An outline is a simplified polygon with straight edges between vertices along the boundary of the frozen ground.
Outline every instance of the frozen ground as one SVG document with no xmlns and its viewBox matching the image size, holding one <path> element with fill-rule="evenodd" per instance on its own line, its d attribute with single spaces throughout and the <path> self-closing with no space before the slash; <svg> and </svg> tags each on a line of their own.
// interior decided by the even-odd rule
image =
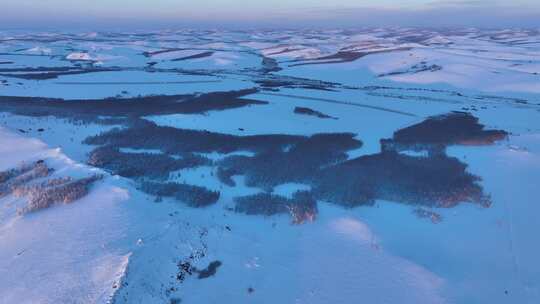
<svg viewBox="0 0 540 304">
<path fill-rule="evenodd" d="M 0 33 L 0 303 L 505 303 L 540 303 L 540 245 L 534 232 L 538 230 L 540 165 L 540 33 L 536 30 L 434 30 L 395 28 L 323 31 L 171 31 L 115 33 Z"/>
</svg>

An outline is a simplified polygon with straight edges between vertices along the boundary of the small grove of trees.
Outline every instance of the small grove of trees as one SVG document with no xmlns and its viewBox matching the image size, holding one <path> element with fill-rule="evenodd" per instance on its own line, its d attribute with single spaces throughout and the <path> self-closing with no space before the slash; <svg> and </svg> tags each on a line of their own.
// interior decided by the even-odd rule
<svg viewBox="0 0 540 304">
<path fill-rule="evenodd" d="M 103 175 L 94 175 L 85 178 L 75 179 L 70 177 L 52 178 L 46 179 L 54 170 L 48 167 L 43 160 L 28 164 L 24 164 L 18 167 L 6 171 L 0 172 L 0 197 L 12 194 L 18 197 L 27 197 L 27 204 L 17 210 L 17 214 L 24 214 L 47 208 L 52 205 L 58 203 L 70 203 L 83 197 L 88 194 L 90 186 L 98 180 L 102 179 Z"/>
<path fill-rule="evenodd" d="M 279 214 L 289 214 L 292 219 L 292 223 L 299 224 L 309 221 L 313 221 L 315 219 L 318 212 L 317 203 L 309 191 L 296 191 L 291 199 L 279 195 L 275 195 L 268 193 L 260 193 L 248 196 L 240 197 L 235 198 L 235 211 L 241 213 L 252 215 L 264 215 L 269 216 Z"/>
<path fill-rule="evenodd" d="M 319 111 L 314 110 L 310 108 L 304 107 L 295 107 L 294 112 L 296 114 L 308 115 L 317 117 L 323 119 L 337 119 L 337 118 L 330 116 Z"/>
<path fill-rule="evenodd" d="M 40 161 L 29 164 L 23 164 L 19 167 L 0 172 L 0 197 L 11 194 L 16 188 L 21 186 L 33 180 L 49 176 L 52 173 L 53 169 L 47 167 L 43 161 Z"/>
<path fill-rule="evenodd" d="M 210 190 L 206 188 L 182 183 L 171 182 L 165 183 L 147 181 L 141 183 L 140 190 L 159 197 L 171 197 L 186 203 L 189 207 L 203 207 L 208 206 L 217 202 L 220 196 L 220 192 Z"/>
<path fill-rule="evenodd" d="M 24 214 L 47 208 L 54 204 L 61 203 L 66 204 L 71 203 L 87 195 L 92 184 L 104 177 L 101 175 L 91 175 L 93 176 L 74 180 L 71 178 L 66 178 L 52 179 L 36 185 L 19 187 L 15 192 L 16 196 L 28 196 L 28 201 L 26 206 L 18 210 L 18 214 Z"/>
<path fill-rule="evenodd" d="M 182 169 L 196 167 L 209 164 L 212 162 L 207 158 L 189 153 L 183 154 L 181 158 L 177 159 L 165 154 L 145 153 L 127 153 L 121 152 L 117 147 L 107 146 L 97 148 L 90 153 L 88 162 L 90 165 L 106 169 L 115 174 L 125 177 L 137 178 L 141 177 L 148 178 L 164 179 L 168 178 L 170 173 Z"/>
</svg>

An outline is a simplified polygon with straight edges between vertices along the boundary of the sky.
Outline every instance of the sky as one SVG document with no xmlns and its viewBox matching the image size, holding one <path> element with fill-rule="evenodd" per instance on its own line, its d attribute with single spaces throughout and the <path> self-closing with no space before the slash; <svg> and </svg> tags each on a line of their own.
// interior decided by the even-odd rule
<svg viewBox="0 0 540 304">
<path fill-rule="evenodd" d="M 54 28 L 58 29 L 75 28 L 97 29 L 112 28 L 127 28 L 136 29 L 174 27 L 243 28 L 282 28 L 392 26 L 453 27 L 486 27 L 490 28 L 509 27 L 540 28 L 540 0 L 404 0 L 398 1 L 380 0 L 192 0 L 0 0 L 0 29 L 13 29 Z"/>
</svg>

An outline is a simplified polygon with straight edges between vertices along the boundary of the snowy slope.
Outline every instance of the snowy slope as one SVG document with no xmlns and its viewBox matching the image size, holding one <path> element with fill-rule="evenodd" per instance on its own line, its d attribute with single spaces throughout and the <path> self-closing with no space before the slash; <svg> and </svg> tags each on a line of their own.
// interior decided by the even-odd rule
<svg viewBox="0 0 540 304">
<path fill-rule="evenodd" d="M 443 303 L 514 303 L 535 304 L 540 302 L 540 243 L 536 241 L 540 171 L 540 31 L 513 29 L 490 30 L 470 29 L 442 30 L 405 28 L 378 28 L 372 29 L 231 31 L 168 30 L 148 32 L 83 33 L 0 32 L 0 173 L 0 255 L 0 303 Z M 453 176 L 452 168 L 469 174 L 489 202 L 482 205 L 467 201 L 467 184 L 441 196 L 464 198 L 450 206 L 400 200 L 400 195 L 357 205 L 319 198 L 299 221 L 293 204 L 275 213 L 248 214 L 238 211 L 237 198 L 261 193 L 294 200 L 296 191 L 315 191 L 316 185 L 282 169 L 324 156 L 327 146 L 340 145 L 339 138 L 317 143 L 291 160 L 285 155 L 307 138 L 322 133 L 349 133 L 354 144 L 320 170 L 348 161 L 384 158 L 382 140 L 392 138 L 396 132 L 455 111 L 473 116 L 486 129 L 505 136 L 492 141 L 475 138 L 450 144 L 435 153 L 419 143 L 395 154 L 412 162 L 444 156 L 458 167 L 441 168 L 439 173 Z M 46 165 L 51 174 L 30 181 L 27 187 L 48 181 L 101 176 L 80 199 L 60 201 L 34 212 L 19 212 L 34 199 L 21 186 L 2 179 L 13 169 Z M 169 182 L 219 193 L 215 201 L 205 206 L 190 206 L 191 192 L 178 197 L 151 191 Z M 335 190 L 350 181 L 382 178 L 366 165 L 331 187 Z M 397 172 L 414 186 L 423 166 L 409 172 Z M 283 183 L 263 184 L 274 172 L 286 172 Z M 394 163 L 375 163 L 380 170 L 391 172 Z M 227 164 L 233 169 L 229 181 L 220 175 Z M 113 158 L 91 158 L 101 148 Z M 272 164 L 250 162 L 258 156 Z M 149 180 L 157 183 L 150 189 L 142 187 Z M 117 129 L 116 136 L 99 136 Z M 382 184 L 379 188 L 392 189 L 394 185 Z M 443 130 L 437 138 L 446 139 Z M 244 168 L 233 161 L 244 161 Z"/>
</svg>

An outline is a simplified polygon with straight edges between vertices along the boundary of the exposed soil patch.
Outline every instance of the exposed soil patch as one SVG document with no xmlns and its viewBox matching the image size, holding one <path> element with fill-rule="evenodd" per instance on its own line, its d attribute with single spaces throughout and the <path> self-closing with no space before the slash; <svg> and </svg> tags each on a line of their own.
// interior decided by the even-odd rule
<svg viewBox="0 0 540 304">
<path fill-rule="evenodd" d="M 176 275 L 176 279 L 177 283 L 183 283 L 187 278 L 195 273 L 197 273 L 197 269 L 192 265 L 206 256 L 207 248 L 206 242 L 203 240 L 206 235 L 203 230 L 203 232 L 200 236 L 203 243 L 202 248 L 194 249 L 190 255 L 179 261 L 176 264 L 178 271 Z M 215 269 L 221 265 L 221 261 L 219 265 L 214 265 Z"/>
<path fill-rule="evenodd" d="M 189 261 L 181 261 L 183 262 L 179 262 L 177 265 L 179 272 L 178 272 L 176 277 L 177 281 L 181 283 L 185 280 L 187 276 L 189 276 L 193 274 L 193 267 Z"/>
</svg>

